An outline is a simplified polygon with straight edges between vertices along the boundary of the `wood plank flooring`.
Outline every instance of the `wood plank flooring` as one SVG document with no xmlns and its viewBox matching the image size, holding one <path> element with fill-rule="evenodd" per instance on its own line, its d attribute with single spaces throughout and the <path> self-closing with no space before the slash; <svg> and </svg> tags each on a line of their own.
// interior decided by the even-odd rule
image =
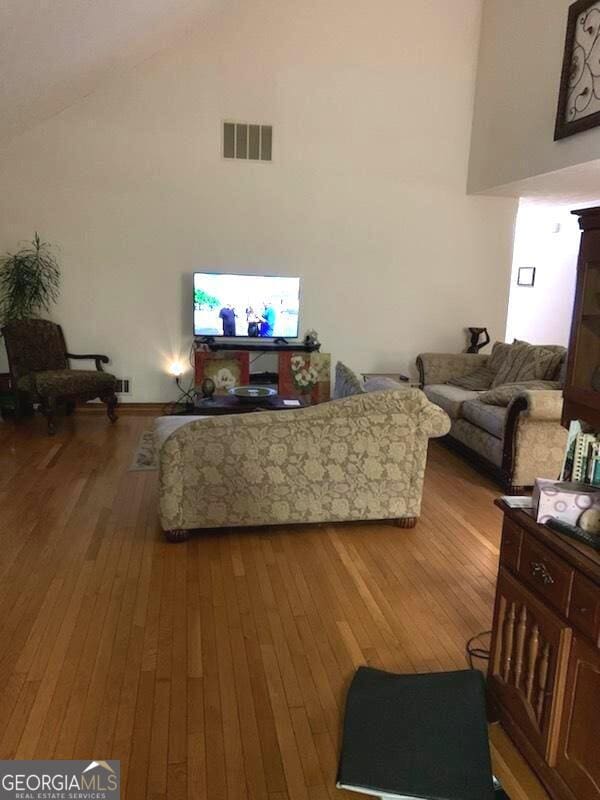
<svg viewBox="0 0 600 800">
<path fill-rule="evenodd" d="M 98 414 L 78 414 L 60 422 L 58 436 L 47 438 L 41 418 L 16 426 L 0 423 L 0 758 L 120 758 L 126 800 L 196 798 L 214 800 L 324 800 L 351 796 L 334 788 L 343 701 L 352 671 L 361 663 L 399 672 L 465 668 L 464 645 L 469 636 L 490 628 L 501 516 L 491 503 L 499 489 L 437 443 L 431 445 L 421 521 L 413 531 L 370 523 L 224 531 L 199 535 L 182 545 L 164 543 L 156 517 L 157 472 L 128 472 L 139 435 L 153 423 L 147 415 L 123 416 L 114 427 Z M 514 753 L 502 763 L 521 763 Z"/>
</svg>

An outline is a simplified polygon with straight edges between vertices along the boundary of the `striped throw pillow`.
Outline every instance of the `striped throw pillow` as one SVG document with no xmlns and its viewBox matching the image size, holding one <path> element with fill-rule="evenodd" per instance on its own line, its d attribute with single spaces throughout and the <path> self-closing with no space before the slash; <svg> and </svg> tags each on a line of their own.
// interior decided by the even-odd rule
<svg viewBox="0 0 600 800">
<path fill-rule="evenodd" d="M 547 350 L 542 347 L 523 344 L 516 344 L 511 346 L 508 356 L 497 372 L 492 383 L 492 388 L 505 384 L 537 380 L 544 380 L 553 378 L 562 359 L 561 354 Z"/>
</svg>

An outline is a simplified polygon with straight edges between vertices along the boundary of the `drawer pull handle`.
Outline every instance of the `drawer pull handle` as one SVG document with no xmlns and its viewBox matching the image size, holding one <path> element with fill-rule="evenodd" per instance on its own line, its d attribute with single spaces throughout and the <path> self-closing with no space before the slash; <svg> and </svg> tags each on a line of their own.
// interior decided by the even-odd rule
<svg viewBox="0 0 600 800">
<path fill-rule="evenodd" d="M 586 607 L 576 607 L 577 612 L 583 614 L 587 614 L 589 611 L 590 610 Z"/>
<path fill-rule="evenodd" d="M 546 585 L 550 585 L 554 583 L 554 579 L 543 562 L 537 562 L 531 561 L 530 564 L 531 575 L 535 578 L 539 579 Z"/>
</svg>

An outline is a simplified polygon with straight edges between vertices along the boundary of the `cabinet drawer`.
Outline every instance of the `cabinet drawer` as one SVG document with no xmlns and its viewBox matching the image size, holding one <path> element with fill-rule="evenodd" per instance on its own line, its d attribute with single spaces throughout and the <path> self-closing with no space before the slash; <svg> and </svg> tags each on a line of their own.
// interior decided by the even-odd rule
<svg viewBox="0 0 600 800">
<path fill-rule="evenodd" d="M 598 643 L 600 634 L 600 587 L 579 573 L 575 573 L 568 616 L 570 621 L 585 635 L 590 637 L 594 642 Z"/>
<path fill-rule="evenodd" d="M 563 614 L 567 614 L 571 585 L 575 571 L 551 552 L 548 548 L 525 535 L 522 540 L 518 571 L 519 576 L 532 588 Z"/>
<path fill-rule="evenodd" d="M 521 528 L 511 520 L 505 517 L 503 526 L 500 557 L 500 563 L 513 572 L 517 572 L 523 532 Z"/>
</svg>

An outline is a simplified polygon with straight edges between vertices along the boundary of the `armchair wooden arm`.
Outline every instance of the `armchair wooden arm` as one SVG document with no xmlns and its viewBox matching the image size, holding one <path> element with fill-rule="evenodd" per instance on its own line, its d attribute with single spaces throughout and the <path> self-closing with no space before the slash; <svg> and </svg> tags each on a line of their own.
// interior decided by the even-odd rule
<svg viewBox="0 0 600 800">
<path fill-rule="evenodd" d="M 108 356 L 104 355 L 96 354 L 78 354 L 66 353 L 66 357 L 69 359 L 82 360 L 94 360 L 98 371 L 103 371 L 102 364 L 108 364 L 109 360 Z"/>
</svg>

